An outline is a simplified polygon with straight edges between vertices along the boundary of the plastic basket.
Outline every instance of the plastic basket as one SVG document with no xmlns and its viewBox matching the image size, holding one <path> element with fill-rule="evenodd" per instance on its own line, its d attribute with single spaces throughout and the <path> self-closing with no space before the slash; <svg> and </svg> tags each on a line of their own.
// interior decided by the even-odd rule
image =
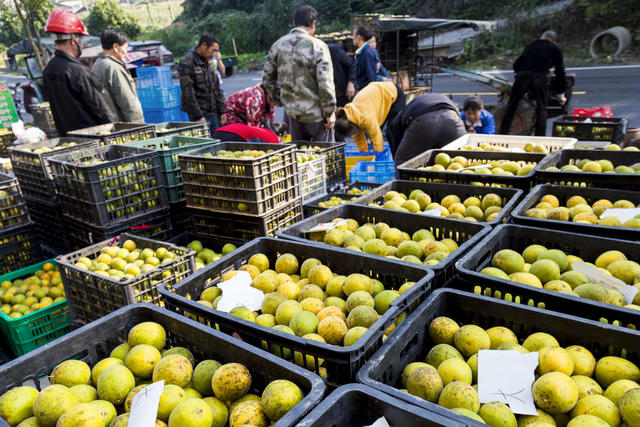
<svg viewBox="0 0 640 427">
<path fill-rule="evenodd" d="M 128 331 L 137 324 L 143 322 L 156 322 L 163 326 L 167 334 L 167 346 L 182 346 L 188 348 L 198 361 L 212 359 L 224 364 L 233 362 L 245 365 L 252 374 L 252 388 L 248 391 L 259 395 L 269 382 L 278 379 L 284 379 L 295 382 L 306 396 L 273 426 L 278 427 L 292 426 L 320 401 L 325 391 L 325 386 L 320 378 L 290 363 L 286 363 L 272 355 L 178 315 L 148 304 L 136 304 L 119 310 L 97 321 L 75 330 L 46 347 L 38 349 L 26 356 L 1 366 L 0 373 L 3 379 L 0 389 L 0 395 L 16 386 L 25 385 L 35 386 L 39 391 L 49 385 L 47 377 L 56 365 L 68 359 L 79 359 L 92 366 L 100 360 L 109 356 L 111 350 L 127 340 Z"/>
<path fill-rule="evenodd" d="M 640 241 L 640 230 L 628 227 L 612 226 L 579 223 L 571 221 L 562 221 L 529 217 L 525 215 L 528 210 L 535 207 L 543 196 L 550 194 L 558 198 L 561 206 L 565 206 L 568 199 L 573 196 L 582 196 L 590 206 L 599 199 L 607 199 L 613 202 L 617 200 L 628 200 L 636 205 L 640 204 L 640 193 L 631 191 L 594 188 L 586 188 L 549 185 L 537 185 L 514 209 L 511 215 L 515 223 L 537 227 L 557 229 L 563 231 L 595 235 L 618 239 Z"/>
<path fill-rule="evenodd" d="M 142 67 L 136 68 L 136 75 L 139 88 L 156 87 L 173 87 L 173 78 L 170 65 L 166 65 L 164 66 Z"/>
<path fill-rule="evenodd" d="M 355 203 L 361 205 L 367 205 L 370 203 L 376 203 L 381 205 L 384 201 L 384 195 L 390 191 L 396 191 L 409 196 L 412 191 L 418 189 L 423 191 L 431 197 L 433 201 L 438 202 L 448 195 L 458 195 L 462 201 L 469 197 L 476 197 L 481 200 L 486 195 L 490 193 L 498 195 L 502 201 L 502 209 L 496 217 L 487 224 L 495 225 L 506 221 L 509 214 L 516 205 L 522 196 L 522 190 L 511 188 L 505 188 L 485 187 L 454 184 L 394 180 L 375 189 L 370 193 L 359 198 Z"/>
<path fill-rule="evenodd" d="M 498 300 L 449 289 L 443 289 L 434 292 L 420 307 L 399 326 L 400 333 L 390 336 L 383 346 L 363 368 L 358 375 L 359 381 L 382 392 L 421 408 L 454 418 L 461 424 L 484 425 L 425 400 L 399 390 L 402 371 L 407 364 L 424 358 L 434 344 L 429 337 L 429 323 L 438 316 L 450 317 L 461 325 L 474 324 L 484 328 L 502 326 L 510 328 L 522 340 L 532 333 L 543 332 L 551 334 L 564 346 L 573 345 L 582 345 L 593 353 L 596 358 L 612 355 L 621 356 L 638 362 L 640 358 L 640 333 L 633 331 L 629 331 L 576 317 L 522 305 L 518 305 Z"/>
<path fill-rule="evenodd" d="M 511 187 L 528 190 L 532 187 L 535 168 L 527 174 L 522 176 L 512 176 L 488 174 L 464 173 L 449 171 L 443 171 L 423 170 L 418 168 L 434 165 L 435 157 L 440 153 L 446 153 L 452 158 L 456 156 L 462 156 L 470 160 L 478 160 L 485 164 L 494 160 L 525 161 L 529 164 L 534 165 L 543 161 L 545 154 L 504 152 L 471 151 L 429 150 L 398 166 L 399 179 L 430 182 L 439 182 L 493 186 Z"/>
<path fill-rule="evenodd" d="M 339 197 L 344 200 L 348 200 L 349 201 L 341 204 L 352 203 L 356 203 L 359 199 L 359 197 L 365 197 L 356 195 L 344 193 L 331 193 L 313 199 L 304 204 L 303 207 L 304 218 L 308 218 L 330 208 L 326 207 L 319 206 L 319 203 L 327 201 L 333 197 Z"/>
<path fill-rule="evenodd" d="M 317 159 L 298 164 L 298 180 L 300 187 L 300 193 L 303 202 L 327 194 L 327 185 L 325 167 L 325 157 L 322 156 Z"/>
<path fill-rule="evenodd" d="M 509 224 L 505 224 L 497 227 L 456 263 L 456 268 L 463 280 L 472 284 L 483 283 L 490 287 L 494 284 L 502 290 L 516 295 L 523 290 L 540 294 L 540 299 L 553 298 L 557 301 L 566 301 L 566 310 L 563 303 L 554 305 L 551 309 L 576 315 L 595 320 L 605 319 L 609 324 L 618 321 L 624 325 L 634 324 L 634 329 L 640 329 L 640 311 L 611 305 L 530 286 L 479 273 L 484 267 L 489 266 L 495 253 L 502 249 L 511 249 L 520 253 L 530 244 L 540 244 L 549 249 L 559 249 L 568 254 L 576 255 L 588 262 L 593 262 L 600 254 L 609 250 L 617 250 L 623 252 L 630 260 L 640 260 L 640 243 L 573 233 Z M 579 312 L 577 307 L 581 307 Z"/>
<path fill-rule="evenodd" d="M 212 213 L 193 209 L 189 209 L 189 213 L 194 231 L 198 234 L 213 238 L 218 237 L 222 238 L 229 237 L 241 240 L 250 240 L 260 237 L 275 237 L 277 231 L 281 229 L 296 223 L 302 219 L 302 206 L 299 199 L 273 212 L 261 217 L 247 215 L 218 213 Z"/>
<path fill-rule="evenodd" d="M 51 109 L 49 102 L 42 102 L 44 103 L 34 104 L 30 104 L 30 113 L 32 114 L 35 126 L 43 130 L 48 129 L 54 129 L 56 128 Z"/>
<path fill-rule="evenodd" d="M 109 239 L 66 255 L 57 257 L 56 261 L 59 266 L 73 321 L 82 324 L 88 323 L 108 314 L 123 306 L 139 302 L 149 302 L 160 304 L 161 298 L 157 288 L 162 285 L 173 287 L 181 280 L 192 274 L 195 269 L 194 252 L 177 246 L 128 234 L 123 234 L 113 239 Z M 98 255 L 101 249 L 129 239 L 135 242 L 138 247 L 148 247 L 154 250 L 161 247 L 167 248 L 177 255 L 175 259 L 161 264 L 154 270 L 137 276 L 131 279 L 115 280 L 75 266 L 76 261 L 82 257 L 92 258 Z"/>
<path fill-rule="evenodd" d="M 16 241 L 12 243 L 3 245 L 0 251 L 0 274 L 5 274 L 30 265 L 43 260 L 45 257 L 38 239 L 32 226 L 27 226 L 24 228 L 30 228 L 22 235 L 28 236 L 28 240 L 24 240 Z"/>
<path fill-rule="evenodd" d="M 159 153 L 149 149 L 124 146 L 105 146 L 95 148 L 78 150 L 50 157 L 49 161 L 63 212 L 67 217 L 98 227 L 110 227 L 148 213 L 156 212 L 166 207 L 166 194 L 163 188 L 163 183 Z M 103 163 L 91 164 L 96 161 Z"/>
<path fill-rule="evenodd" d="M 569 148 L 573 148 L 577 140 L 574 138 L 564 138 L 546 137 L 528 136 L 504 135 L 467 134 L 458 138 L 452 142 L 441 148 L 445 150 L 461 150 L 478 149 L 481 145 L 486 144 L 499 149 L 518 152 L 525 152 L 525 147 L 530 144 L 544 147 L 548 152 Z"/>
<path fill-rule="evenodd" d="M 157 109 L 153 109 L 149 108 L 143 109 L 143 114 L 145 122 L 154 124 L 159 123 L 173 121 L 177 121 L 181 120 L 181 111 L 179 106 L 177 107 L 165 108 Z"/>
<path fill-rule="evenodd" d="M 338 427 L 370 425 L 383 416 L 391 426 L 410 426 L 419 427 L 445 426 L 458 427 L 464 425 L 457 420 L 450 419 L 422 408 L 417 408 L 402 401 L 364 385 L 358 384 L 349 384 L 336 389 L 302 420 L 298 423 L 296 427 Z"/>
<path fill-rule="evenodd" d="M 67 236 L 75 230 L 70 229 L 66 229 L 64 234 L 60 233 L 60 228 L 63 224 L 64 218 L 59 204 L 45 202 L 37 199 L 33 199 L 26 197 L 26 202 L 32 219 L 34 223 L 36 232 L 42 243 L 55 252 L 59 254 L 64 252 L 68 249 L 67 242 Z"/>
<path fill-rule="evenodd" d="M 25 226 L 30 223 L 30 219 L 25 201 L 24 200 L 17 179 L 5 174 L 0 173 L 0 245 L 3 236 L 10 230 Z"/>
<path fill-rule="evenodd" d="M 184 201 L 169 203 L 171 226 L 173 235 L 176 236 L 186 232 L 192 232 L 193 228 L 188 208 L 186 206 L 186 202 Z"/>
<path fill-rule="evenodd" d="M 18 245 L 25 248 L 31 246 L 35 242 L 39 242 L 33 222 L 31 222 L 19 227 L 14 227 L 9 230 L 3 230 L 0 234 L 0 254 L 10 248 L 14 245 Z"/>
<path fill-rule="evenodd" d="M 300 197 L 295 150 L 295 144 L 281 144 L 233 142 L 222 142 L 212 146 L 184 153 L 178 157 L 188 206 L 207 211 L 262 216 L 273 212 L 289 204 Z M 273 151 L 260 157 L 243 160 L 234 158 L 212 157 L 221 150 L 237 151 L 250 150 Z"/>
<path fill-rule="evenodd" d="M 205 138 L 209 139 L 211 135 L 208 123 L 176 121 L 177 122 L 165 122 L 156 124 L 156 133 L 157 137 L 162 137 L 179 136 L 190 137 Z M 183 120 L 181 116 L 179 120 Z"/>
<path fill-rule="evenodd" d="M 16 138 L 11 129 L 0 129 L 0 155 L 5 156 L 7 155 L 8 149 L 13 142 Z"/>
<path fill-rule="evenodd" d="M 165 109 L 175 107 L 180 107 L 181 100 L 180 97 L 180 85 L 176 84 L 168 87 L 141 87 L 137 89 L 137 94 L 143 109 Z"/>
<path fill-rule="evenodd" d="M 614 173 L 573 172 L 565 171 L 547 171 L 547 167 L 560 167 L 570 164 L 577 164 L 581 159 L 602 160 L 610 160 L 615 167 L 622 165 L 630 166 L 640 162 L 640 152 L 597 150 L 563 150 L 550 155 L 536 166 L 535 170 L 537 183 L 543 183 L 572 186 L 610 188 L 624 190 L 640 191 L 640 180 L 638 174 Z"/>
<path fill-rule="evenodd" d="M 167 308 L 202 322 L 223 332 L 238 337 L 247 343 L 273 351 L 278 346 L 302 353 L 304 359 L 313 358 L 315 370 L 319 372 L 320 364 L 317 359 L 323 358 L 327 382 L 333 386 L 354 381 L 357 371 L 368 357 L 381 345 L 384 332 L 401 314 L 410 312 L 431 292 L 430 283 L 433 273 L 423 266 L 413 265 L 406 266 L 385 260 L 340 249 L 324 247 L 278 239 L 263 238 L 255 240 L 202 269 L 174 287 L 175 293 L 164 288 L 160 289 Z M 406 281 L 415 281 L 415 285 L 392 303 L 390 307 L 353 346 L 343 347 L 317 342 L 290 335 L 199 304 L 195 301 L 204 289 L 216 283 L 225 271 L 241 268 L 255 252 L 266 254 L 272 266 L 280 254 L 292 252 L 301 262 L 308 258 L 316 258 L 333 271 L 345 275 L 356 273 L 366 274 L 381 281 L 387 289 L 392 287 L 397 289 Z"/>
<path fill-rule="evenodd" d="M 372 162 L 366 161 L 359 162 L 350 170 L 349 174 L 351 182 L 362 181 L 367 182 L 384 183 L 394 179 L 395 179 L 396 174 L 394 161 L 376 161 Z"/>
<path fill-rule="evenodd" d="M 320 149 L 314 152 L 316 152 L 325 156 L 326 162 L 326 179 L 328 188 L 347 179 L 345 165 L 345 143 L 322 142 L 310 141 L 294 141 L 298 149 L 304 146 L 311 147 L 316 147 Z"/>
<path fill-rule="evenodd" d="M 346 160 L 346 170 L 347 180 L 350 180 L 350 173 L 353 168 L 357 163 L 367 161 L 367 162 L 371 162 L 375 161 L 375 156 L 357 156 L 353 157 L 347 157 Z"/>
<path fill-rule="evenodd" d="M 132 141 L 148 139 L 156 137 L 155 130 L 155 126 L 148 124 L 143 124 L 115 122 L 73 131 L 68 133 L 68 137 L 95 138 L 100 139 L 100 145 L 119 145 Z"/>
<path fill-rule="evenodd" d="M 17 357 L 29 352 L 71 331 L 70 318 L 67 301 L 64 300 L 16 319 L 11 318 L 0 311 L 0 328 L 13 354 Z M 55 264 L 54 259 L 50 259 L 0 276 L 0 282 L 10 281 L 31 276 L 47 262 Z"/>
<path fill-rule="evenodd" d="M 459 247 L 447 257 L 434 266 L 429 267 L 435 274 L 433 284 L 437 287 L 443 286 L 455 276 L 454 263 L 460 256 L 475 245 L 492 229 L 488 225 L 461 220 L 447 219 L 403 212 L 351 204 L 346 204 L 320 213 L 310 218 L 305 219 L 276 233 L 278 237 L 309 243 L 309 233 L 304 232 L 321 223 L 327 223 L 337 218 L 354 218 L 359 224 L 383 222 L 387 223 L 390 227 L 395 227 L 412 235 L 416 231 L 423 229 L 429 230 L 437 240 L 450 238 L 457 242 Z M 392 261 L 404 266 L 414 266 L 415 264 L 399 260 Z M 334 247 L 317 241 L 316 246 L 329 247 Z M 387 258 L 380 256 L 375 257 L 381 260 L 387 260 Z"/>
<path fill-rule="evenodd" d="M 346 183 L 346 185 L 342 191 L 347 192 L 352 189 L 357 188 L 362 191 L 367 190 L 371 190 L 378 187 L 382 185 L 381 183 L 364 182 L 360 181 L 355 181 L 357 182 Z"/>
<path fill-rule="evenodd" d="M 628 123 L 627 119 L 621 118 L 583 117 L 576 116 L 561 116 L 553 121 L 552 136 L 573 137 L 583 141 L 609 141 L 613 143 L 619 143 L 623 141 Z"/>
<path fill-rule="evenodd" d="M 389 144 L 384 144 L 383 151 L 374 151 L 372 145 L 368 143 L 368 150 L 363 152 L 359 151 L 357 145 L 354 143 L 349 143 L 345 145 L 345 157 L 364 156 L 374 156 L 376 161 L 389 161 L 393 160 L 391 150 Z"/>
<path fill-rule="evenodd" d="M 80 149 L 98 147 L 99 143 L 97 139 L 75 138 L 55 138 L 32 144 L 24 144 L 13 146 L 9 149 L 9 153 L 15 174 L 19 181 L 23 193 L 27 196 L 49 203 L 55 203 L 56 199 L 55 190 L 51 168 L 48 159 L 53 156 L 60 154 L 69 152 Z M 47 148 L 52 150 L 42 153 L 36 153 L 35 150 L 43 148 Z M 63 148 L 56 148 L 68 143 L 73 143 L 76 145 Z"/>
<path fill-rule="evenodd" d="M 176 245 L 186 247 L 191 242 L 198 239 L 202 244 L 204 248 L 210 249 L 219 254 L 220 254 L 224 245 L 230 243 L 239 248 L 247 242 L 245 241 L 227 238 L 211 238 L 193 233 L 193 232 L 188 231 L 177 235 L 170 239 L 169 242 Z"/>
</svg>

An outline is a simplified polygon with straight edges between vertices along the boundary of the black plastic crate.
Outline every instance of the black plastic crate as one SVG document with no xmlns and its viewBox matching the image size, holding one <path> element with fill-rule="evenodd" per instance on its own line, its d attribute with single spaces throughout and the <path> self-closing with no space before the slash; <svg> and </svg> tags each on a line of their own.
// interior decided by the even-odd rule
<svg viewBox="0 0 640 427">
<path fill-rule="evenodd" d="M 530 244 L 540 244 L 549 249 L 559 249 L 568 254 L 576 255 L 588 262 L 593 262 L 602 253 L 611 250 L 622 251 L 630 260 L 640 260 L 640 243 L 573 233 L 509 224 L 505 224 L 497 227 L 455 264 L 461 279 L 471 284 L 484 283 L 490 291 L 494 285 L 502 294 L 509 292 L 515 295 L 524 291 L 540 295 L 540 300 L 550 299 L 556 301 L 552 309 L 569 314 L 573 314 L 595 320 L 602 320 L 608 323 L 616 322 L 622 326 L 633 325 L 633 328 L 640 327 L 640 311 L 590 300 L 530 286 L 480 273 L 483 268 L 490 266 L 493 257 L 500 249 L 511 249 L 520 253 Z"/>
<path fill-rule="evenodd" d="M 349 190 L 351 190 L 356 188 L 362 191 L 367 190 L 372 190 L 382 185 L 381 183 L 365 182 L 357 181 L 353 183 L 345 183 L 344 187 L 341 191 L 347 192 L 348 194 Z"/>
<path fill-rule="evenodd" d="M 73 321 L 79 324 L 85 324 L 98 319 L 124 306 L 138 302 L 151 302 L 160 306 L 161 297 L 158 291 L 158 286 L 165 285 L 172 287 L 195 271 L 194 252 L 178 246 L 125 233 L 96 244 L 56 258 L 61 274 Z M 77 260 L 82 257 L 87 257 L 91 258 L 97 256 L 102 248 L 114 245 L 119 241 L 123 242 L 130 239 L 135 242 L 138 247 L 147 247 L 155 250 L 161 247 L 166 248 L 176 254 L 176 258 L 170 261 L 162 263 L 155 269 L 130 279 L 116 280 L 76 266 Z"/>
<path fill-rule="evenodd" d="M 148 139 L 156 137 L 155 124 L 126 123 L 122 122 L 115 122 L 72 131 L 67 134 L 71 137 L 94 138 L 100 139 L 100 145 L 120 145 L 132 141 Z"/>
<path fill-rule="evenodd" d="M 32 104 L 30 106 L 30 113 L 32 114 L 35 126 L 43 130 L 48 129 L 54 129 L 56 128 L 51 109 L 49 102 L 42 102 L 44 103 Z"/>
<path fill-rule="evenodd" d="M 277 231 L 296 223 L 302 219 L 302 206 L 299 199 L 279 209 L 262 217 L 258 217 L 249 215 L 218 213 L 213 213 L 195 209 L 189 209 L 189 213 L 193 229 L 196 233 L 210 237 L 231 238 L 248 241 L 260 237 L 275 237 Z"/>
<path fill-rule="evenodd" d="M 562 221 L 529 217 L 525 215 L 526 211 L 535 207 L 543 196 L 550 194 L 556 196 L 562 205 L 566 206 L 566 201 L 573 196 L 582 196 L 590 206 L 599 199 L 609 199 L 612 203 L 618 200 L 629 200 L 637 206 L 640 202 L 640 192 L 608 189 L 558 186 L 545 184 L 534 187 L 531 191 L 514 209 L 511 215 L 514 223 L 538 227 L 549 228 L 578 233 L 589 234 L 618 239 L 640 241 L 640 230 L 628 227 L 578 223 L 571 221 Z"/>
<path fill-rule="evenodd" d="M 154 124 L 157 137 L 179 136 L 210 138 L 211 135 L 208 123 L 194 122 L 165 122 L 163 123 L 158 123 Z"/>
<path fill-rule="evenodd" d="M 639 174 L 578 172 L 562 171 L 547 171 L 547 167 L 555 167 L 559 169 L 563 166 L 570 164 L 577 164 L 581 159 L 602 160 L 610 160 L 615 167 L 622 165 L 629 166 L 640 163 L 640 152 L 601 150 L 561 150 L 551 154 L 543 161 L 538 164 L 535 169 L 537 184 L 541 183 L 571 186 L 609 188 L 624 190 L 640 191 L 640 178 Z"/>
<path fill-rule="evenodd" d="M 522 340 L 532 333 L 545 332 L 554 336 L 563 346 L 574 345 L 582 345 L 593 353 L 596 358 L 612 355 L 621 356 L 631 360 L 640 361 L 640 333 L 550 311 L 507 302 L 450 289 L 443 289 L 434 292 L 420 307 L 399 326 L 400 334 L 390 336 L 383 346 L 361 370 L 358 374 L 359 381 L 380 391 L 416 406 L 453 418 L 462 424 L 483 425 L 430 402 L 399 390 L 402 386 L 400 380 L 404 367 L 411 362 L 422 360 L 434 344 L 430 339 L 428 326 L 433 319 L 439 316 L 450 317 L 461 325 L 468 324 L 475 324 L 483 328 L 502 326 L 509 328 Z"/>
<path fill-rule="evenodd" d="M 304 218 L 308 218 L 330 208 L 320 206 L 319 203 L 327 201 L 333 197 L 339 197 L 345 200 L 351 200 L 347 203 L 356 203 L 362 196 L 352 194 L 342 193 L 331 193 L 316 198 L 309 201 L 304 204 L 303 207 Z"/>
<path fill-rule="evenodd" d="M 0 389 L 0 395 L 14 387 L 24 385 L 35 386 L 39 391 L 49 385 L 48 376 L 56 365 L 68 359 L 82 360 L 92 366 L 100 360 L 109 356 L 111 350 L 127 340 L 128 331 L 137 324 L 143 322 L 156 322 L 163 326 L 167 334 L 167 346 L 182 346 L 188 348 L 197 360 L 213 359 L 223 363 L 241 363 L 250 370 L 252 378 L 252 386 L 249 392 L 261 395 L 264 388 L 270 382 L 277 379 L 285 379 L 296 383 L 306 396 L 279 420 L 273 425 L 281 427 L 294 425 L 322 399 L 325 391 L 325 385 L 319 377 L 290 363 L 286 363 L 272 355 L 171 312 L 148 304 L 136 304 L 121 309 L 90 324 L 75 330 L 47 345 L 31 352 L 0 367 L 0 374 L 3 379 Z M 1 419 L 0 425 L 7 426 Z"/>
<path fill-rule="evenodd" d="M 327 188 L 346 180 L 345 143 L 326 142 L 306 141 L 294 141 L 298 149 L 301 149 L 304 145 L 308 149 L 303 151 L 312 151 L 325 156 Z M 315 150 L 316 146 L 319 150 Z"/>
<path fill-rule="evenodd" d="M 24 248 L 31 246 L 35 242 L 39 242 L 35 227 L 33 222 L 30 222 L 19 227 L 14 227 L 7 231 L 3 229 L 0 235 L 0 253 L 5 251 L 14 244 Z"/>
<path fill-rule="evenodd" d="M 226 238 L 210 238 L 206 236 L 199 235 L 192 232 L 185 232 L 171 238 L 169 242 L 178 246 L 186 247 L 191 242 L 198 239 L 202 244 L 204 248 L 208 248 L 217 253 L 221 253 L 223 246 L 228 243 L 234 244 L 238 249 L 247 242 L 241 240 Z"/>
<path fill-rule="evenodd" d="M 25 195 L 48 203 L 55 203 L 56 199 L 55 187 L 50 165 L 48 159 L 53 156 L 85 148 L 93 148 L 98 147 L 98 139 L 72 138 L 55 138 L 45 140 L 41 142 L 32 144 L 24 144 L 13 146 L 9 149 L 9 153 L 15 174 L 19 181 L 22 190 Z M 74 144 L 63 148 L 59 147 L 69 144 Z M 41 152 L 43 148 L 50 151 Z"/>
<path fill-rule="evenodd" d="M 27 207 L 25 202 L 17 179 L 5 174 L 0 173 L 0 238 L 10 230 L 25 226 L 30 223 L 30 219 Z"/>
<path fill-rule="evenodd" d="M 36 233 L 35 227 L 31 224 L 15 229 L 11 232 L 7 233 L 7 236 L 2 238 L 3 243 L 0 246 L 0 274 L 5 274 L 30 265 L 45 259 L 45 254 L 42 249 L 40 241 Z"/>
<path fill-rule="evenodd" d="M 0 156 L 7 156 L 8 149 L 11 145 L 16 139 L 16 138 L 11 129 L 0 129 Z"/>
<path fill-rule="evenodd" d="M 437 240 L 450 238 L 457 242 L 460 247 L 436 265 L 428 267 L 434 271 L 435 275 L 433 283 L 435 287 L 443 286 L 456 275 L 454 263 L 460 256 L 475 245 L 491 230 L 490 226 L 462 220 L 448 219 L 371 207 L 346 204 L 320 213 L 310 218 L 305 219 L 276 233 L 278 237 L 309 243 L 308 234 L 304 232 L 321 223 L 327 223 L 337 218 L 352 218 L 362 225 L 366 223 L 386 222 L 390 227 L 395 227 L 412 235 L 416 231 L 423 229 L 429 230 Z M 417 265 L 394 258 L 392 261 L 406 267 Z M 317 246 L 334 247 L 320 242 L 314 242 Z M 374 256 L 381 261 L 390 259 L 380 256 Z"/>
<path fill-rule="evenodd" d="M 295 146 L 290 144 L 249 143 L 242 142 L 222 142 L 209 147 L 191 151 L 178 155 L 186 199 L 189 207 L 215 212 L 230 213 L 259 216 L 268 214 L 286 205 L 300 196 Z M 212 157 L 221 150 L 235 151 L 252 150 L 260 150 L 268 153 L 257 158 L 252 157 L 248 159 Z"/>
<path fill-rule="evenodd" d="M 613 143 L 619 143 L 623 141 L 628 123 L 627 119 L 621 118 L 587 117 L 574 116 L 561 116 L 553 121 L 552 136 L 569 137 L 576 138 L 581 141 L 609 141 Z"/>
<path fill-rule="evenodd" d="M 38 236 L 45 245 L 59 254 L 63 253 L 68 249 L 67 242 L 67 237 L 75 230 L 66 228 L 64 233 L 60 232 L 61 227 L 64 227 L 64 218 L 59 204 L 49 203 L 36 199 L 25 197 L 26 202 Z"/>
<path fill-rule="evenodd" d="M 440 182 L 458 184 L 467 184 L 491 186 L 503 186 L 529 190 L 532 185 L 534 177 L 534 168 L 528 174 L 521 176 L 511 176 L 488 174 L 464 173 L 452 171 L 436 171 L 419 169 L 420 167 L 431 166 L 435 165 L 435 157 L 440 153 L 448 154 L 452 158 L 456 156 L 462 156 L 469 160 L 478 160 L 485 164 L 495 160 L 524 161 L 531 165 L 539 164 L 547 154 L 506 152 L 474 151 L 461 150 L 457 151 L 443 150 L 429 150 L 417 156 L 398 166 L 398 175 L 400 180 L 407 180 L 431 182 Z"/>
<path fill-rule="evenodd" d="M 502 200 L 502 209 L 493 221 L 487 223 L 491 225 L 495 225 L 503 222 L 507 219 L 509 214 L 521 198 L 523 194 L 522 190 L 511 188 L 503 188 L 440 183 L 394 180 L 383 185 L 375 189 L 370 193 L 358 199 L 355 203 L 361 205 L 367 205 L 372 202 L 381 203 L 384 199 L 384 195 L 390 191 L 396 191 L 407 195 L 408 197 L 412 190 L 418 189 L 423 191 L 431 197 L 432 201 L 438 202 L 446 196 L 451 194 L 459 196 L 462 202 L 469 197 L 476 197 L 481 200 L 486 195 L 490 193 L 498 195 Z"/>
<path fill-rule="evenodd" d="M 173 235 L 176 236 L 186 232 L 191 232 L 193 228 L 193 224 L 189 215 L 189 211 L 186 205 L 186 201 L 182 200 L 184 201 L 179 202 L 169 203 L 171 226 Z"/>
<path fill-rule="evenodd" d="M 320 247 L 309 244 L 277 239 L 262 238 L 255 240 L 202 269 L 174 287 L 172 292 L 165 287 L 160 288 L 166 308 L 198 320 L 222 332 L 236 336 L 248 343 L 258 347 L 264 346 L 272 352 L 278 346 L 287 348 L 294 352 L 301 352 L 304 361 L 308 356 L 313 359 L 316 372 L 321 371 L 317 358 L 323 359 L 327 382 L 333 386 L 355 381 L 357 371 L 382 343 L 383 334 L 402 313 L 410 313 L 431 291 L 430 284 L 433 274 L 428 268 L 414 264 L 404 265 L 337 248 Z M 412 281 L 417 283 L 393 302 L 388 310 L 356 343 L 349 347 L 337 346 L 305 339 L 256 324 L 200 304 L 195 301 L 205 288 L 217 283 L 222 274 L 228 270 L 241 268 L 255 252 L 265 254 L 273 266 L 279 254 L 293 253 L 301 263 L 308 258 L 317 258 L 334 272 L 343 274 L 362 273 L 380 281 L 388 288 L 392 287 L 398 289 L 405 281 Z"/>
<path fill-rule="evenodd" d="M 427 410 L 410 405 L 405 402 L 378 391 L 370 387 L 359 384 L 350 384 L 339 387 L 335 390 L 319 404 L 316 408 L 297 424 L 298 427 L 339 427 L 372 425 L 378 418 L 383 417 L 393 426 L 431 427 L 436 426 L 460 426 L 465 425 L 459 421 L 451 419 Z"/>
<path fill-rule="evenodd" d="M 159 211 L 167 206 L 167 198 L 164 188 L 159 154 L 154 150 L 117 145 L 78 150 L 50 157 L 49 160 L 63 212 L 67 217 L 98 227 L 111 227 L 143 215 Z"/>
</svg>

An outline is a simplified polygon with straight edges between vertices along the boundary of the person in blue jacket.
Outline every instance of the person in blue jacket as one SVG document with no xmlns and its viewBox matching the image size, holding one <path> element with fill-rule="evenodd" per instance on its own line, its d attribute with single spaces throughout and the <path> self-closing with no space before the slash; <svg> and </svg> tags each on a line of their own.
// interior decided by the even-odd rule
<svg viewBox="0 0 640 427">
<path fill-rule="evenodd" d="M 471 96 L 464 101 L 463 110 L 460 114 L 468 133 L 487 134 L 495 134 L 496 131 L 494 118 L 492 114 L 484 109 L 482 99 L 478 96 Z"/>
<path fill-rule="evenodd" d="M 368 83 L 377 81 L 377 61 L 375 51 L 369 46 L 368 41 L 374 36 L 366 26 L 358 26 L 354 32 L 353 41 L 357 49 L 355 53 L 355 61 L 357 90 L 363 89 Z"/>
<path fill-rule="evenodd" d="M 368 40 L 368 44 L 374 52 L 376 59 L 376 63 L 377 81 L 387 81 L 392 80 L 391 76 L 383 64 L 380 58 L 379 53 L 377 50 L 377 44 L 376 37 L 374 36 Z"/>
</svg>

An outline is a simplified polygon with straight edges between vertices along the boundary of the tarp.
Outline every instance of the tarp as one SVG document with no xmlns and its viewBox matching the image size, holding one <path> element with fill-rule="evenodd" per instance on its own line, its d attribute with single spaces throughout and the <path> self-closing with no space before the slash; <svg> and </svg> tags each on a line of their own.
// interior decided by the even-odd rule
<svg viewBox="0 0 640 427">
<path fill-rule="evenodd" d="M 460 28 L 469 27 L 479 30 L 489 30 L 496 24 L 495 21 L 452 20 L 444 19 L 403 18 L 379 18 L 376 23 L 376 32 L 383 32 L 408 31 L 446 31 Z"/>
</svg>

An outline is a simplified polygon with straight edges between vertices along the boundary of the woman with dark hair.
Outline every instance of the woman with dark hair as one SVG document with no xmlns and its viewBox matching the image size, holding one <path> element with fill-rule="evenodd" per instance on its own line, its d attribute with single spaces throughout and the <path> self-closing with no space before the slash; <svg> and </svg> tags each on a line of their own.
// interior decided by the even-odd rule
<svg viewBox="0 0 640 427">
<path fill-rule="evenodd" d="M 373 36 L 372 32 L 365 26 L 358 26 L 354 32 L 353 37 L 354 44 L 357 48 L 355 55 L 356 76 L 357 90 L 361 90 L 371 82 L 377 82 L 377 61 L 375 53 L 368 43 L 368 42 Z"/>
</svg>

